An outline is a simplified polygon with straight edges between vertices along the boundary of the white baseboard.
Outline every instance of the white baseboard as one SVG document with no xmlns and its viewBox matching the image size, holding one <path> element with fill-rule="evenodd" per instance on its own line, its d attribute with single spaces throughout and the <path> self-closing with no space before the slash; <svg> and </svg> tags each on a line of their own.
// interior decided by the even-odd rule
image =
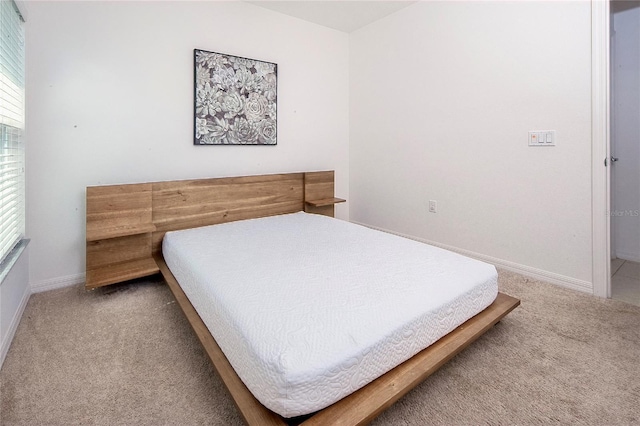
<svg viewBox="0 0 640 426">
<path fill-rule="evenodd" d="M 2 366 L 12 341 L 25 309 L 28 301 L 31 294 L 30 290 L 28 286 L 26 286 L 19 305 L 17 310 L 16 310 L 12 319 L 9 327 L 6 334 L 2 340 L 0 347 L 0 367 Z"/>
<path fill-rule="evenodd" d="M 633 253 L 616 251 L 615 254 L 617 258 L 624 260 L 640 263 L 640 254 L 636 253 Z"/>
<path fill-rule="evenodd" d="M 74 275 L 65 276 L 42 281 L 35 283 L 31 283 L 31 293 L 37 293 L 80 284 L 85 282 L 85 274 L 76 274 Z"/>
<path fill-rule="evenodd" d="M 353 222 L 361 225 L 421 242 L 438 247 L 489 263 L 501 268 L 514 272 L 539 280 L 554 284 L 563 287 L 591 294 L 593 294 L 593 286 L 591 282 L 580 280 L 562 275 L 527 266 L 477 253 L 471 251 L 450 246 L 429 240 L 392 231 L 386 229 L 357 222 Z"/>
</svg>

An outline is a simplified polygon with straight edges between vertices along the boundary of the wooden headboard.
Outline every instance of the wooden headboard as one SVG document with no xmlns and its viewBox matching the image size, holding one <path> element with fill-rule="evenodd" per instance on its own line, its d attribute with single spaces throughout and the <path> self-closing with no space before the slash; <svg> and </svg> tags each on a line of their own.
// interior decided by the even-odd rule
<svg viewBox="0 0 640 426">
<path fill-rule="evenodd" d="M 334 203 L 345 201 L 334 197 L 334 171 L 264 175 L 203 179 L 86 187 L 86 288 L 95 288 L 157 273 L 158 268 L 153 257 L 161 253 L 162 237 L 169 231 L 223 223 L 238 220 L 304 211 L 334 216 Z"/>
</svg>

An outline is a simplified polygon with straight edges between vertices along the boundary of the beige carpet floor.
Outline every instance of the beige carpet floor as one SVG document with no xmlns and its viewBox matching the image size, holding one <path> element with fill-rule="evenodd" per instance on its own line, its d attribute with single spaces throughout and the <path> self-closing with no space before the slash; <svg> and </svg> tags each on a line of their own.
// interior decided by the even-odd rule
<svg viewBox="0 0 640 426">
<path fill-rule="evenodd" d="M 80 286 L 32 295 L 0 374 L 0 424 L 5 425 L 241 425 L 241 419 L 167 287 L 159 280 L 148 280 L 87 292 Z M 522 305 L 486 334 L 375 420 L 373 425 L 470 425 L 587 424 L 591 425 L 640 424 L 640 307 L 613 300 L 604 300 L 530 279 L 500 270 L 500 290 L 522 299 Z"/>
</svg>

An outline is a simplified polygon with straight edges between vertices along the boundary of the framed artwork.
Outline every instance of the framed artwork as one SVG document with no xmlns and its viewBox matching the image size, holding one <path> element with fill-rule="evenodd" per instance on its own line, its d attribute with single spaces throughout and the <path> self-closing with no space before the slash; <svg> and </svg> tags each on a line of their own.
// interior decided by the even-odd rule
<svg viewBox="0 0 640 426">
<path fill-rule="evenodd" d="M 194 145 L 277 145 L 277 64 L 207 51 L 194 49 L 194 85 L 195 89 L 194 104 Z"/>
</svg>

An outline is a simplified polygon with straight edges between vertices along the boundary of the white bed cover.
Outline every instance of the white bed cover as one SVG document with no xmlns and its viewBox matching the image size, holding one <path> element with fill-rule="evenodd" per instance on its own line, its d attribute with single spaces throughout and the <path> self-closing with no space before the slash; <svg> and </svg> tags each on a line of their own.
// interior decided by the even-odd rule
<svg viewBox="0 0 640 426">
<path fill-rule="evenodd" d="M 422 350 L 491 304 L 497 296 L 497 272 L 493 266 L 449 251 L 333 218 L 299 212 L 292 214 L 243 221 L 167 233 L 163 242 L 163 253 L 168 266 L 242 381 L 264 406 L 285 417 L 304 415 L 324 408 L 360 388 Z"/>
</svg>

